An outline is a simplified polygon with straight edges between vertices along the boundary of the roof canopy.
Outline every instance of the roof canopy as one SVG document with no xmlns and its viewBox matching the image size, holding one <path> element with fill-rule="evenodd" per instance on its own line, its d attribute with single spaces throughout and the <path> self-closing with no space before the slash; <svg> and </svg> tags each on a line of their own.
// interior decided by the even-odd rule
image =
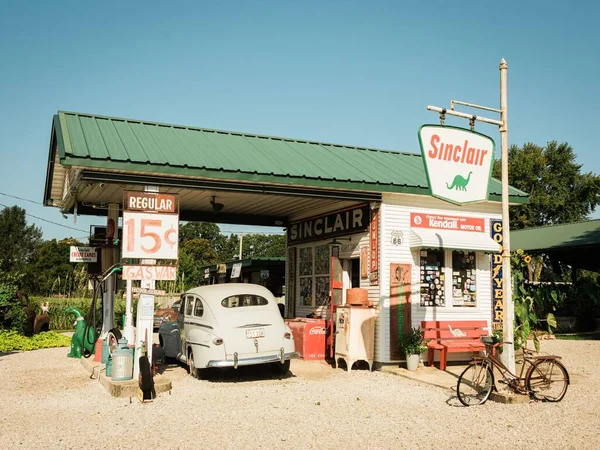
<svg viewBox="0 0 600 450">
<path fill-rule="evenodd" d="M 183 193 L 190 197 L 181 199 L 181 220 L 206 220 L 211 213 L 209 201 L 212 195 L 222 196 L 217 201 L 227 205 L 218 221 L 227 222 L 228 213 L 236 212 L 237 223 L 259 223 L 251 218 L 255 215 L 269 218 L 265 222 L 285 222 L 297 215 L 303 198 L 320 198 L 322 210 L 331 210 L 366 201 L 379 201 L 384 192 L 429 195 L 428 187 L 421 155 L 300 140 L 247 134 L 68 112 L 59 112 L 54 116 L 44 201 L 48 205 L 58 206 L 65 212 L 72 212 L 77 204 L 79 214 L 100 214 L 92 207 L 115 201 L 121 202 L 122 188 L 138 188 L 145 185 L 158 185 L 161 189 L 190 190 Z M 491 180 L 489 201 L 501 201 L 501 186 L 497 180 Z M 527 194 L 511 187 L 511 203 L 527 203 Z M 261 204 L 266 195 L 283 197 L 284 201 L 267 208 Z M 244 192 L 251 197 L 226 197 L 233 192 Z M 118 187 L 113 193 L 103 190 L 107 187 Z M 290 196 L 297 200 L 300 204 L 290 204 Z"/>
<path fill-rule="evenodd" d="M 510 232 L 511 250 L 521 249 L 530 253 L 543 253 L 574 267 L 596 271 L 600 271 L 600 260 L 598 256 L 600 249 L 600 220 L 592 220 L 583 222 L 530 228 Z"/>
</svg>

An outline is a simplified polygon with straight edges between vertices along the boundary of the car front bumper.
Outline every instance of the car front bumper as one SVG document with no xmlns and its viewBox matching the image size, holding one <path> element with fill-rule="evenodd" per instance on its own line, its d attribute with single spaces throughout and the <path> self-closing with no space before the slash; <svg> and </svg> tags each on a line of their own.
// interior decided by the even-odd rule
<svg viewBox="0 0 600 450">
<path fill-rule="evenodd" d="M 281 363 L 287 360 L 299 357 L 299 353 L 295 352 L 287 353 L 280 352 L 282 353 L 277 354 L 248 358 L 238 358 L 236 352 L 233 359 L 223 360 L 210 360 L 205 367 L 209 368 L 220 368 L 245 366 L 280 362 Z"/>
</svg>

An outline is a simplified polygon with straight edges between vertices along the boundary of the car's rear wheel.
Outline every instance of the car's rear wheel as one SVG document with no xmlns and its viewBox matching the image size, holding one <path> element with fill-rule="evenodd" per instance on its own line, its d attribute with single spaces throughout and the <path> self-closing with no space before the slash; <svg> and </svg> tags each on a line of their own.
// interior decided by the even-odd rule
<svg viewBox="0 0 600 450">
<path fill-rule="evenodd" d="M 273 364 L 274 372 L 278 375 L 283 376 L 287 374 L 289 372 L 290 368 L 290 360 L 287 360 L 283 363 L 279 362 Z"/>
</svg>

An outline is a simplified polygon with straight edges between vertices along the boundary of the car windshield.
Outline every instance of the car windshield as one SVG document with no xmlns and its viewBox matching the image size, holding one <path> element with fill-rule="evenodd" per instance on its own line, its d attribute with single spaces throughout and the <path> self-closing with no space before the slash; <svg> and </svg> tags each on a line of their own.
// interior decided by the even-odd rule
<svg viewBox="0 0 600 450">
<path fill-rule="evenodd" d="M 261 296 L 249 294 L 244 294 L 242 295 L 238 295 L 230 296 L 222 300 L 221 305 L 226 308 L 231 308 L 253 306 L 263 306 L 268 304 L 268 300 Z"/>
</svg>

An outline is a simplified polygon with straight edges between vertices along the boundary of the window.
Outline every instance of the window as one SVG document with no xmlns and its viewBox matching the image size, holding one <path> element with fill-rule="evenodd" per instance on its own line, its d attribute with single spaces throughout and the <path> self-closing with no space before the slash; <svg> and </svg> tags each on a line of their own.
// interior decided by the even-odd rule
<svg viewBox="0 0 600 450">
<path fill-rule="evenodd" d="M 194 316 L 198 317 L 202 317 L 203 315 L 203 304 L 201 300 L 200 299 L 196 299 L 195 301 Z"/>
<path fill-rule="evenodd" d="M 263 306 L 268 304 L 268 300 L 261 296 L 247 294 L 249 295 L 241 295 L 231 296 L 223 299 L 221 303 L 223 307 L 228 308 L 244 307 L 259 306 Z"/>
<path fill-rule="evenodd" d="M 299 296 L 301 304 L 309 307 L 326 305 L 329 299 L 330 287 L 330 280 L 329 276 L 330 264 L 330 248 L 328 244 L 311 247 L 299 248 Z"/>
<path fill-rule="evenodd" d="M 193 309 L 194 300 L 192 296 L 188 296 L 186 300 L 186 316 L 188 316 L 192 314 L 192 307 Z"/>
<path fill-rule="evenodd" d="M 446 305 L 445 300 L 445 285 L 444 262 L 445 252 L 442 250 L 420 250 L 420 306 L 428 307 L 432 306 L 443 307 Z"/>
<path fill-rule="evenodd" d="M 300 248 L 299 253 L 299 294 L 303 306 L 313 306 L 313 247 L 306 247 L 304 248 Z"/>
<path fill-rule="evenodd" d="M 452 251 L 452 305 L 455 307 L 472 307 L 476 306 L 476 256 L 475 252 Z"/>
</svg>

